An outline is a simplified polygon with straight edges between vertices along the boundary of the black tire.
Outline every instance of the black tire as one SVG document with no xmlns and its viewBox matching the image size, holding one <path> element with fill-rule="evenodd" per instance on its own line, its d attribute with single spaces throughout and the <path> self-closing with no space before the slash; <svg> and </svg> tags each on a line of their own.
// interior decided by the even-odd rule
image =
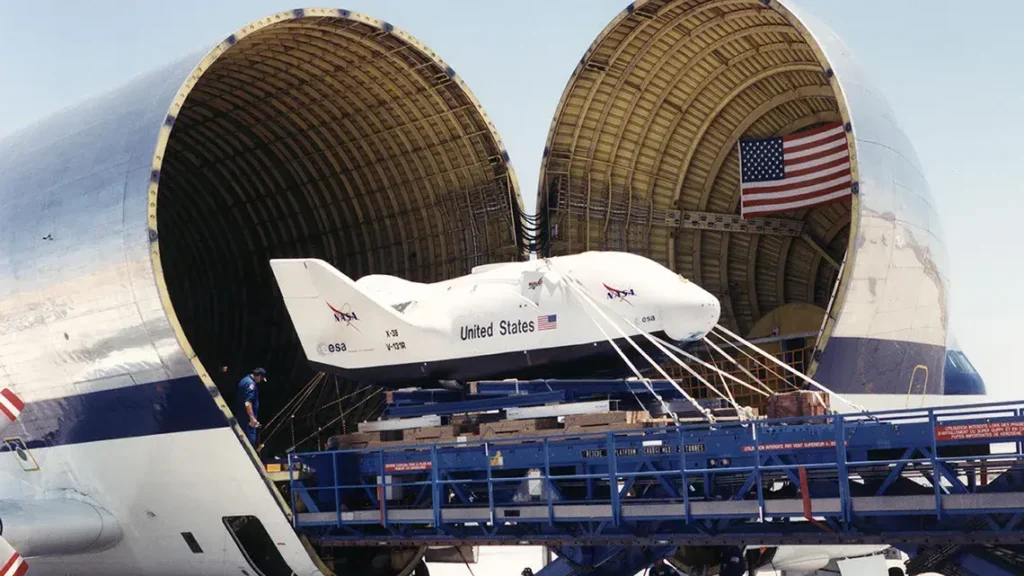
<svg viewBox="0 0 1024 576">
<path fill-rule="evenodd" d="M 898 567 L 888 567 L 888 576 L 905 576 L 905 573 L 903 569 Z"/>
<path fill-rule="evenodd" d="M 413 572 L 413 576 L 428 576 L 430 575 L 428 567 L 425 561 L 421 560 Z"/>
</svg>

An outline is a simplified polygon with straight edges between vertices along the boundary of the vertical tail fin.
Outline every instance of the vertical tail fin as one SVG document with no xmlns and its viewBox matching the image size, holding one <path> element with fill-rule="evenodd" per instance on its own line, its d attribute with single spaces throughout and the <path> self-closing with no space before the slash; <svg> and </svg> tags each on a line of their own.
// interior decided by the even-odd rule
<svg viewBox="0 0 1024 576">
<path fill-rule="evenodd" d="M 408 323 L 397 311 L 370 298 L 352 280 L 329 264 L 319 259 L 272 259 L 270 263 L 283 297 L 288 312 L 308 360 L 347 369 L 353 369 L 380 364 L 384 360 L 395 361 L 395 355 L 384 356 L 385 351 L 405 351 L 404 340 L 418 332 L 416 327 Z"/>
</svg>

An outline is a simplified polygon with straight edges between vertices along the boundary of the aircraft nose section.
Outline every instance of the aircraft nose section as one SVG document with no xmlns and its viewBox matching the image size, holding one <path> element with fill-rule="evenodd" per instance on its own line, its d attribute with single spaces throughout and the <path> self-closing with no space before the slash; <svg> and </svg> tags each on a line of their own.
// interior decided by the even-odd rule
<svg viewBox="0 0 1024 576">
<path fill-rule="evenodd" d="M 687 284 L 685 290 L 681 290 L 663 309 L 663 325 L 666 335 L 670 338 L 677 341 L 692 341 L 701 339 L 718 323 L 721 312 L 720 302 L 713 295 L 694 284 Z"/>
<path fill-rule="evenodd" d="M 701 309 L 704 311 L 707 323 L 707 331 L 710 331 L 719 321 L 721 313 L 721 308 L 720 301 L 714 296 L 708 292 L 701 289 L 702 294 Z"/>
</svg>

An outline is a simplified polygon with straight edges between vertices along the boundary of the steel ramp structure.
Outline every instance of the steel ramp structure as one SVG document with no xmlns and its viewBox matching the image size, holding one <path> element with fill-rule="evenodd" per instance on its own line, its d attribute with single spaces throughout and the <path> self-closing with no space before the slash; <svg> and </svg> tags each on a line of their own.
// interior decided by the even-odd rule
<svg viewBox="0 0 1024 576">
<path fill-rule="evenodd" d="M 541 574 L 632 574 L 681 546 L 772 546 L 802 544 L 891 544 L 908 552 L 922 569 L 948 564 L 985 566 L 979 574 L 992 574 L 991 567 L 1012 565 L 1016 547 L 1024 545 L 1024 402 L 788 419 L 692 425 L 583 434 L 567 434 L 290 454 L 287 469 L 311 471 L 288 482 L 295 528 L 320 546 L 499 545 L 547 545 L 562 557 Z M 992 445 L 1007 445 L 1005 453 L 993 453 Z"/>
</svg>

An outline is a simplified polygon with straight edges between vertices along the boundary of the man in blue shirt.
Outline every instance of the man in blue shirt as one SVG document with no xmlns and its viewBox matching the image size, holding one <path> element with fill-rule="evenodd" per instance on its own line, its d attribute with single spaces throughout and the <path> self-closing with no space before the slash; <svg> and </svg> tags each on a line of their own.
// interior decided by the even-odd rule
<svg viewBox="0 0 1024 576">
<path fill-rule="evenodd" d="M 240 408 L 239 413 L 239 422 L 251 445 L 256 448 L 257 430 L 261 426 L 257 418 L 259 405 L 258 384 L 266 382 L 266 371 L 262 368 L 255 368 L 251 373 L 240 380 L 238 386 L 236 400 Z"/>
</svg>

